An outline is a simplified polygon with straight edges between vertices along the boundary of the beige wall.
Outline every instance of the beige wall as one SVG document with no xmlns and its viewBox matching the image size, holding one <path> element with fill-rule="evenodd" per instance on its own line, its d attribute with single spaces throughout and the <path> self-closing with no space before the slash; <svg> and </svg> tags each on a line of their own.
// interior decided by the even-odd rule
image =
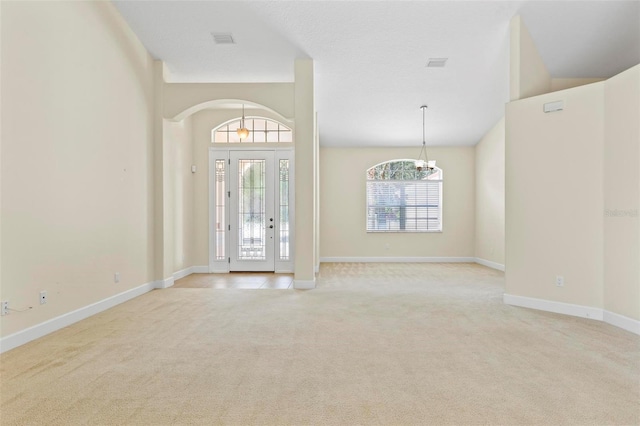
<svg viewBox="0 0 640 426">
<path fill-rule="evenodd" d="M 393 159 L 415 158 L 419 152 L 420 146 L 407 148 L 338 148 L 320 147 L 320 185 L 322 189 L 320 196 L 321 225 L 320 230 L 320 252 L 322 258 L 333 257 L 474 257 L 475 222 L 474 217 L 474 178 L 475 174 L 474 147 L 429 148 L 429 158 L 437 160 L 437 166 L 443 169 L 443 233 L 366 233 L 366 170 L 379 163 Z"/>
<path fill-rule="evenodd" d="M 491 129 L 475 147 L 475 195 L 476 199 L 475 206 L 475 257 L 504 266 L 505 228 L 505 122 L 504 117 Z"/>
<path fill-rule="evenodd" d="M 1 56 L 2 94 L 2 274 L 1 299 L 10 301 L 11 308 L 25 310 L 2 317 L 1 334 L 5 336 L 153 280 L 153 61 L 110 2 L 2 2 L 2 49 Z M 47 290 L 49 300 L 46 305 L 38 305 L 40 290 Z M 114 272 L 122 274 L 120 283 L 114 284 Z"/>
<path fill-rule="evenodd" d="M 510 29 L 510 99 L 513 100 L 521 99 L 542 94 L 551 91 L 551 77 L 529 33 L 520 16 L 516 16 L 511 20 Z"/>
<path fill-rule="evenodd" d="M 2 300 L 2 258 L 2 222 L 1 218 L 2 206 L 2 141 L 2 134 L 3 136 L 2 127 L 2 102 L 0 102 L 0 300 Z M 2 39 L 2 2 L 0 2 L 0 51 L 1 53 Z M 0 65 L 0 83 L 2 82 L 2 68 Z M 2 84 L 0 84 L 0 100 L 2 99 Z M 0 336 L 2 335 L 0 329 Z M 1 57 L 0 59 L 0 63 L 1 65 Z"/>
<path fill-rule="evenodd" d="M 193 148 L 192 125 L 191 116 L 177 122 L 165 120 L 165 137 L 168 143 L 168 170 L 170 178 L 171 210 L 173 219 L 172 240 L 172 247 L 173 255 L 171 260 L 173 272 L 179 271 L 194 265 L 195 254 L 194 233 L 194 185 L 195 175 L 190 171 L 193 163 Z M 207 173 L 205 167 L 202 173 Z"/>
<path fill-rule="evenodd" d="M 594 83 L 606 80 L 602 78 L 552 78 L 551 80 L 550 91 L 558 91 L 580 86 Z"/>
<path fill-rule="evenodd" d="M 603 205 L 602 166 L 604 119 L 603 114 L 604 82 L 507 103 L 506 119 L 506 294 L 516 295 L 602 308 L 603 245 L 602 214 Z M 543 103 L 562 99 L 566 105 L 564 111 L 544 114 Z M 565 287 L 557 287 L 554 280 L 557 275 L 565 276 Z"/>
<path fill-rule="evenodd" d="M 640 319 L 640 226 L 638 222 L 640 195 L 640 66 L 636 66 L 608 80 L 509 103 L 506 116 L 506 294 L 522 296 L 596 308 L 636 320 Z M 564 111 L 546 114 L 541 111 L 544 102 L 564 100 Z M 554 280 L 557 275 L 565 276 L 565 287 L 557 287 Z"/>
<path fill-rule="evenodd" d="M 195 266 L 205 266 L 209 264 L 209 184 L 208 180 L 209 150 L 211 146 L 211 130 L 223 123 L 239 116 L 238 110 L 203 110 L 192 115 L 193 153 L 193 163 L 198 168 L 194 178 L 194 195 L 193 199 L 194 207 L 194 217 L 193 261 Z"/>
<path fill-rule="evenodd" d="M 606 81 L 605 86 L 604 180 L 604 306 L 606 310 L 640 321 L 640 226 L 639 222 L 640 196 L 640 64 Z"/>
<path fill-rule="evenodd" d="M 180 120 L 206 107 L 213 106 L 220 103 L 238 103 L 238 100 L 244 101 L 268 108 L 288 120 L 293 119 L 295 112 L 294 105 L 295 83 L 168 83 L 164 85 L 164 100 L 163 117 Z"/>
<path fill-rule="evenodd" d="M 598 308 L 636 320 L 640 318 L 640 227 L 638 223 L 638 208 L 640 195 L 639 158 L 640 118 L 639 65 L 606 81 L 600 78 L 551 78 L 521 17 L 514 17 L 511 22 L 510 97 L 512 102 L 507 105 L 506 126 L 506 294 L 523 296 Z M 486 254 L 483 215 L 485 196 L 478 186 L 476 256 L 483 258 Z M 541 112 L 544 102 L 564 100 L 565 111 L 547 114 Z M 557 275 L 565 276 L 565 287 L 557 287 L 554 280 Z M 477 148 L 477 166 L 482 168 L 482 147 Z"/>
<path fill-rule="evenodd" d="M 318 188 L 316 169 L 316 156 L 318 140 L 316 138 L 316 121 L 314 79 L 314 62 L 310 59 L 296 59 L 295 64 L 295 94 L 294 98 L 296 125 L 295 132 L 295 183 L 296 187 L 295 202 L 296 223 L 295 228 L 295 274 L 294 287 L 299 288 L 312 288 L 315 284 L 315 261 L 316 237 L 315 208 L 316 192 Z"/>
<path fill-rule="evenodd" d="M 160 280 L 166 278 L 165 271 L 165 257 L 169 258 L 169 255 L 165 256 L 165 214 L 164 187 L 165 175 L 164 171 L 165 151 L 164 133 L 165 129 L 165 124 L 162 116 L 158 112 L 163 110 L 163 101 L 164 71 L 165 67 L 163 61 L 155 60 L 153 65 L 154 81 L 154 89 L 153 146 L 153 176 L 154 186 L 153 190 L 154 238 L 154 276 L 155 280 Z"/>
<path fill-rule="evenodd" d="M 315 254 L 314 263 L 316 272 L 319 272 L 320 264 L 320 193 L 321 189 L 320 184 L 320 144 L 319 131 L 318 114 L 316 111 L 315 118 L 314 151 L 315 169 L 315 173 L 314 177 L 315 181 L 315 190 L 314 209 L 315 231 L 316 238 L 314 250 Z"/>
</svg>

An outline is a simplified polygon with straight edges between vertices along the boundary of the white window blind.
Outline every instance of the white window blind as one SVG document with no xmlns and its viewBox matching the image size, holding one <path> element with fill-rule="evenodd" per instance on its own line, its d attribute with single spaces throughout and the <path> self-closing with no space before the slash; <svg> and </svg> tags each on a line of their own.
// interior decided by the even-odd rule
<svg viewBox="0 0 640 426">
<path fill-rule="evenodd" d="M 442 174 L 440 170 L 428 177 L 423 173 L 410 172 L 411 167 L 415 170 L 412 159 L 405 162 L 411 161 L 411 165 L 397 166 L 402 160 L 395 160 L 375 167 L 379 168 L 391 163 L 391 173 L 379 172 L 373 168 L 367 172 L 368 178 L 366 185 L 367 199 L 367 232 L 442 232 Z M 403 173 L 394 172 L 394 167 L 404 169 Z M 408 181 L 407 177 L 414 178 Z M 379 179 L 371 179 L 375 177 Z"/>
</svg>

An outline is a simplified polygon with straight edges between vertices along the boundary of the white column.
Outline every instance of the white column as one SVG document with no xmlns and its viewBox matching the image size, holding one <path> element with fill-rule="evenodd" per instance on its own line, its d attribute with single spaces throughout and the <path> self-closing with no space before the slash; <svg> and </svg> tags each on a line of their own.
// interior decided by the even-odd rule
<svg viewBox="0 0 640 426">
<path fill-rule="evenodd" d="M 295 203 L 296 221 L 295 246 L 294 287 L 298 289 L 310 289 L 315 287 L 315 262 L 316 232 L 314 208 L 316 187 L 315 178 L 315 152 L 316 154 L 314 119 L 315 114 L 314 95 L 314 80 L 313 59 L 297 59 L 295 63 L 295 94 L 294 98 L 295 118 L 295 184 L 296 190 Z"/>
</svg>

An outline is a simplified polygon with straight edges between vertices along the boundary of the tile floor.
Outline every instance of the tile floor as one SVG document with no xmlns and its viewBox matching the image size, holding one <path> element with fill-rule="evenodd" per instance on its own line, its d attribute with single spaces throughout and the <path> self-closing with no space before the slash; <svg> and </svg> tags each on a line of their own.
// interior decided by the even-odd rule
<svg viewBox="0 0 640 426">
<path fill-rule="evenodd" d="M 202 288 L 225 289 L 292 289 L 293 278 L 293 274 L 268 273 L 260 272 L 234 272 L 227 274 L 192 274 L 184 278 L 175 281 L 173 288 Z"/>
</svg>

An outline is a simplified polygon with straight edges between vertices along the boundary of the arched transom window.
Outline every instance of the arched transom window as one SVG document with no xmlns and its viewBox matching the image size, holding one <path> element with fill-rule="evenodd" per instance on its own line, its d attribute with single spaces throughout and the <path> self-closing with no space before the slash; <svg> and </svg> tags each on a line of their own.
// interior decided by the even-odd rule
<svg viewBox="0 0 640 426">
<path fill-rule="evenodd" d="M 276 121 L 267 118 L 259 117 L 253 117 L 249 118 L 245 118 L 245 126 L 249 131 L 249 137 L 240 139 L 237 133 L 238 128 L 240 128 L 241 119 L 239 118 L 228 122 L 212 130 L 212 143 L 289 143 L 293 142 L 292 129 Z"/>
<path fill-rule="evenodd" d="M 415 160 L 407 159 L 397 159 L 381 163 L 368 169 L 366 173 L 367 213 L 367 232 L 442 232 L 442 170 L 436 167 L 430 174 L 426 170 L 418 171 L 415 165 Z"/>
</svg>

